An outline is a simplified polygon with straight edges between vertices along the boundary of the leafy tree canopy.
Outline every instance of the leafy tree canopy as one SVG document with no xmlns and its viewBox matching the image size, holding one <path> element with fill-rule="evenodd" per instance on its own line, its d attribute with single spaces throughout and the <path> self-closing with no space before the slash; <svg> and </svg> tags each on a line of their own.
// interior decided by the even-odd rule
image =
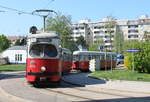
<svg viewBox="0 0 150 102">
<path fill-rule="evenodd" d="M 90 51 L 101 51 L 97 48 L 99 48 L 99 46 L 105 46 L 103 44 L 103 40 L 101 40 L 97 41 L 97 42 L 90 45 L 89 50 Z"/>
<path fill-rule="evenodd" d="M 46 28 L 46 30 L 51 31 L 56 31 L 57 32 L 60 39 L 62 43 L 62 47 L 67 47 L 68 42 L 71 40 L 72 29 L 71 26 L 71 17 L 69 16 L 67 16 L 59 14 L 59 15 L 53 18 L 53 17 L 48 18 Z"/>
<path fill-rule="evenodd" d="M 46 30 L 49 31 L 55 31 L 57 32 L 59 37 L 61 41 L 62 47 L 70 49 L 72 51 L 77 50 L 77 45 L 72 39 L 71 35 L 73 34 L 71 24 L 72 26 L 71 17 L 72 16 L 67 16 L 60 14 L 59 14 L 55 17 L 50 17 L 47 19 L 46 26 Z"/>
<path fill-rule="evenodd" d="M 126 62 L 128 62 L 127 66 L 129 69 L 133 69 L 138 71 L 139 72 L 150 73 L 150 62 L 149 64 L 150 58 L 150 43 L 149 41 L 145 42 L 134 41 L 130 41 L 127 43 L 126 44 L 125 48 L 128 49 L 137 49 L 140 51 L 135 53 L 131 52 L 127 52 L 125 53 L 125 57 L 126 57 L 128 61 Z"/>
<path fill-rule="evenodd" d="M 76 44 L 79 46 L 80 45 L 85 48 L 89 47 L 88 46 L 83 36 L 81 36 L 77 38 Z"/>
<path fill-rule="evenodd" d="M 26 45 L 27 43 L 26 38 L 22 38 L 24 39 L 18 39 L 15 43 L 15 45 Z"/>
<path fill-rule="evenodd" d="M 10 46 L 10 42 L 7 38 L 7 37 L 2 34 L 1 36 L 0 34 L 0 52 L 4 51 L 6 49 Z"/>
</svg>

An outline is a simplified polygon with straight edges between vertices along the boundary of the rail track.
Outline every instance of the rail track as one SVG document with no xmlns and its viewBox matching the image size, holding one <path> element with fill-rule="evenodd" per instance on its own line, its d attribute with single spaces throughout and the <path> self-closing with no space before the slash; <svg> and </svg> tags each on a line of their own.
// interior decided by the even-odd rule
<svg viewBox="0 0 150 102">
<path fill-rule="evenodd" d="M 64 80 L 62 80 L 62 82 L 60 86 L 55 88 L 49 88 L 43 89 L 46 91 L 52 93 L 57 93 L 55 94 L 66 96 L 67 98 L 71 98 L 71 101 L 73 98 L 73 101 L 94 101 L 94 102 L 99 100 L 108 99 L 125 98 L 132 98 L 130 97 L 135 98 L 140 97 L 149 96 L 150 93 L 143 93 L 127 91 L 107 89 L 103 88 L 99 89 L 91 89 L 87 88 L 82 85 L 74 83 L 68 82 Z M 149 101 L 145 99 L 146 102 L 147 102 Z M 143 101 L 142 98 L 141 101 Z"/>
<path fill-rule="evenodd" d="M 131 91 L 117 90 L 113 89 L 99 88 L 86 87 L 86 86 L 75 83 L 70 82 L 67 80 L 62 80 L 60 84 L 60 86 L 52 88 L 53 87 L 39 88 L 35 88 L 40 92 L 49 95 L 61 96 L 66 98 L 67 99 L 71 101 L 83 101 L 98 102 L 102 100 L 125 99 L 135 98 L 135 99 L 139 97 L 150 97 L 150 93 L 142 92 L 135 92 Z M 135 101 L 134 102 L 149 102 L 149 99 L 145 98 L 146 99 L 139 99 Z M 23 75 L 23 73 L 22 72 L 18 72 L 17 75 L 12 74 L 13 76 L 14 77 L 19 77 Z M 24 87 L 31 87 L 31 85 L 28 85 L 26 81 L 24 81 Z M 126 102 L 132 102 L 134 101 L 123 101 Z M 2 78 L 6 79 L 5 78 L 7 75 Z M 11 77 L 13 77 L 12 76 L 8 76 Z M 109 102 L 111 102 L 110 100 Z"/>
</svg>

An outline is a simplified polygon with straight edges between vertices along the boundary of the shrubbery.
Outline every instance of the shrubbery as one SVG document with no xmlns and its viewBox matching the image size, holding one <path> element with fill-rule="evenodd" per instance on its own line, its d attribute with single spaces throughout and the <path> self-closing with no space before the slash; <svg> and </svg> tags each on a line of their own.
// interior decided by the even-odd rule
<svg viewBox="0 0 150 102">
<path fill-rule="evenodd" d="M 129 47 L 128 45 L 128 49 L 139 49 L 140 51 L 141 52 L 134 53 L 130 52 L 126 52 L 125 55 L 126 56 L 125 59 L 125 65 L 128 69 L 132 69 L 134 66 L 135 70 L 137 70 L 139 72 L 150 73 L 150 42 L 135 42 L 131 44 L 131 42 Z"/>
</svg>

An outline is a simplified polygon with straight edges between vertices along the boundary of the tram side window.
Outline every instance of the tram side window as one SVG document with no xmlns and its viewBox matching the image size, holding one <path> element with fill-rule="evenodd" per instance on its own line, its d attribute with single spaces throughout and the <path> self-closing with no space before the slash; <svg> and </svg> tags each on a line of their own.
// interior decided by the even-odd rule
<svg viewBox="0 0 150 102">
<path fill-rule="evenodd" d="M 69 58 L 69 61 L 72 61 L 72 55 L 70 54 L 68 54 Z"/>
<path fill-rule="evenodd" d="M 66 60 L 66 53 L 63 53 L 63 60 Z"/>
<path fill-rule="evenodd" d="M 80 61 L 84 61 L 84 55 L 80 55 Z"/>
<path fill-rule="evenodd" d="M 78 55 L 74 55 L 73 58 L 74 61 L 79 61 L 79 56 Z"/>
<path fill-rule="evenodd" d="M 100 59 L 103 60 L 105 60 L 105 55 L 101 55 Z"/>
<path fill-rule="evenodd" d="M 64 53 L 63 56 L 64 61 L 71 61 L 72 59 L 71 55 L 69 54 Z"/>
<path fill-rule="evenodd" d="M 99 60 L 100 60 L 100 55 L 96 55 L 96 59 Z"/>
<path fill-rule="evenodd" d="M 115 56 L 114 54 L 112 59 L 115 61 L 116 59 L 116 54 Z"/>
<path fill-rule="evenodd" d="M 111 60 L 111 55 L 106 55 L 106 60 L 109 61 Z"/>
<path fill-rule="evenodd" d="M 90 56 L 89 54 L 88 59 L 91 60 L 92 58 L 91 54 Z"/>
<path fill-rule="evenodd" d="M 87 55 L 84 56 L 86 61 L 88 61 L 89 60 Z"/>
</svg>

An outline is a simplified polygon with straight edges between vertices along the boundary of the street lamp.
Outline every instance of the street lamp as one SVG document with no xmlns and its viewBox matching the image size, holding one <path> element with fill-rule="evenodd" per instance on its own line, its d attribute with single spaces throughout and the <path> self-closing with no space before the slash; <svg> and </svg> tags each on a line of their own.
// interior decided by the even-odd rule
<svg viewBox="0 0 150 102">
<path fill-rule="evenodd" d="M 45 30 L 46 19 L 50 14 L 51 13 L 55 13 L 57 16 L 57 12 L 56 12 L 53 10 L 43 9 L 39 9 L 41 10 L 36 10 L 32 12 L 32 14 L 39 13 L 41 14 L 37 14 L 41 17 L 43 17 L 43 33 Z M 43 12 L 44 14 L 42 14 Z M 47 14 L 45 14 L 45 13 L 46 13 Z"/>
</svg>

